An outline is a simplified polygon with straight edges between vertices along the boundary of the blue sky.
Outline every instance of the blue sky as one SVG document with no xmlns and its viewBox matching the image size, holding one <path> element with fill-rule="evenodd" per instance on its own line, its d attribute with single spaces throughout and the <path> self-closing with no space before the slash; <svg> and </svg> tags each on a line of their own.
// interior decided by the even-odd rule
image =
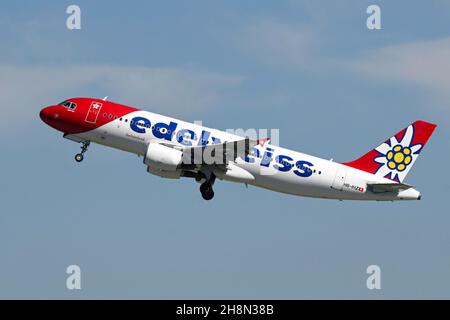
<svg viewBox="0 0 450 320">
<path fill-rule="evenodd" d="M 0 298 L 450 298 L 450 241 L 447 202 L 450 191 L 449 157 L 450 73 L 450 5 L 443 1 L 428 1 L 426 5 L 407 1 L 343 1 L 133 1 L 125 2 L 77 1 L 82 13 L 82 30 L 70 31 L 66 28 L 66 7 L 74 2 L 56 1 L 28 1 L 4 3 L 0 12 L 0 140 L 2 144 L 0 238 Z M 83 164 L 76 164 L 72 158 L 80 148 L 41 122 L 37 114 L 42 107 L 74 96 L 107 96 L 111 100 L 219 128 L 280 128 L 280 145 L 337 161 L 350 161 L 418 118 L 438 123 L 437 130 L 405 181 L 423 192 L 423 201 L 390 203 L 326 201 L 290 196 L 218 181 L 214 201 L 202 201 L 196 184 L 189 180 L 171 181 L 147 174 L 141 160 L 135 156 L 92 144 Z M 82 271 L 82 291 L 68 291 L 65 286 L 67 265 L 78 264 Z M 381 6 L 382 30 L 370 31 L 366 28 L 366 7 L 372 3 Z M 373 263 L 382 269 L 382 291 L 366 289 L 366 268 Z"/>
</svg>

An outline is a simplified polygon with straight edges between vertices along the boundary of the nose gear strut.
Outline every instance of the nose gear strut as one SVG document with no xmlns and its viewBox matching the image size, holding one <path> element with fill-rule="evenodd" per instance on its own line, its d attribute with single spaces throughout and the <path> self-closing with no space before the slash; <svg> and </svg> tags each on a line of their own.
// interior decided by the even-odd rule
<svg viewBox="0 0 450 320">
<path fill-rule="evenodd" d="M 88 146 L 90 145 L 90 141 L 84 141 L 83 143 L 82 141 L 81 152 L 81 153 L 76 154 L 75 157 L 75 161 L 79 162 L 83 161 L 84 157 L 84 153 L 87 152 Z"/>
</svg>

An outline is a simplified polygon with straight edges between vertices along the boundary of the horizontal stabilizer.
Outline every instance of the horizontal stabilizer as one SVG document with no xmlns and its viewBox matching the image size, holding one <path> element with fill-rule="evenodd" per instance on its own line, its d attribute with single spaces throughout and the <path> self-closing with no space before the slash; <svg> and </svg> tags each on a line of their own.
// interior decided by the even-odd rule
<svg viewBox="0 0 450 320">
<path fill-rule="evenodd" d="M 413 186 L 407 184 L 401 183 L 367 183 L 367 188 L 371 191 L 375 193 L 394 192 L 398 192 L 400 191 L 409 189 L 413 187 Z"/>
</svg>

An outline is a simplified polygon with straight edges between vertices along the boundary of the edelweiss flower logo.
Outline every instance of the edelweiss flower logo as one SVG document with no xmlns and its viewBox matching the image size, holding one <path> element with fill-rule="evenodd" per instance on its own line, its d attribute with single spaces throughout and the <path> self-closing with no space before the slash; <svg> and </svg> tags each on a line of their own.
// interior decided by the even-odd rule
<svg viewBox="0 0 450 320">
<path fill-rule="evenodd" d="M 402 181 L 414 161 L 417 157 L 419 152 L 423 146 L 422 144 L 411 145 L 414 134 L 414 129 L 413 125 L 409 125 L 406 130 L 400 142 L 395 136 L 375 149 L 378 152 L 383 155 L 374 159 L 375 162 L 381 165 L 377 171 L 377 173 L 394 180 Z"/>
</svg>

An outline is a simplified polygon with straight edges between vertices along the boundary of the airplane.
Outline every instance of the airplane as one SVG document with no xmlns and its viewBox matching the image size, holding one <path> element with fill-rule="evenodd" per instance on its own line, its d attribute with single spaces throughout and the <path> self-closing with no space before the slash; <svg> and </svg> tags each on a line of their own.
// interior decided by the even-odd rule
<svg viewBox="0 0 450 320">
<path fill-rule="evenodd" d="M 75 161 L 81 162 L 91 142 L 107 146 L 142 156 L 149 173 L 165 178 L 178 179 L 182 177 L 194 178 L 200 185 L 200 191 L 204 200 L 211 200 L 214 196 L 213 185 L 217 179 L 251 185 L 283 193 L 309 197 L 344 200 L 372 200 L 383 201 L 406 200 L 421 200 L 421 193 L 412 186 L 403 182 L 437 125 L 420 120 L 414 122 L 356 160 L 342 163 L 316 157 L 270 144 L 270 139 L 253 139 L 210 128 L 116 103 L 105 99 L 87 98 L 72 98 L 55 105 L 47 106 L 40 111 L 40 118 L 49 126 L 63 133 L 63 137 L 81 144 L 81 152 L 75 155 Z"/>
</svg>

